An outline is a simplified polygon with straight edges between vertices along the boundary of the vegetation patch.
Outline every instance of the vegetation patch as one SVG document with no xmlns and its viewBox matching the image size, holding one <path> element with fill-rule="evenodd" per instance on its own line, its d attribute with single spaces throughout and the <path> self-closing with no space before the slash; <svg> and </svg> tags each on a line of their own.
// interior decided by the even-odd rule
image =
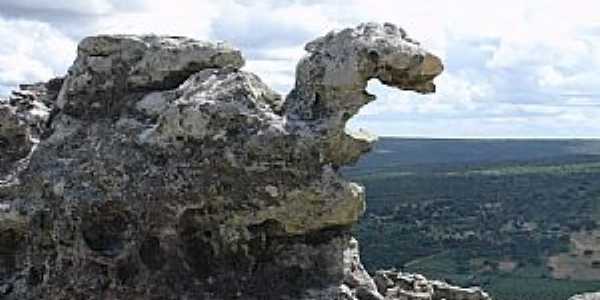
<svg viewBox="0 0 600 300">
<path fill-rule="evenodd" d="M 600 220 L 600 141 L 500 141 L 420 140 L 384 139 L 376 145 L 375 150 L 360 161 L 354 167 L 343 170 L 347 177 L 364 185 L 367 192 L 367 210 L 365 216 L 354 229 L 362 247 L 363 261 L 370 270 L 393 266 L 406 271 L 422 273 L 431 278 L 444 279 L 459 286 L 480 285 L 490 292 L 494 299 L 503 300 L 543 299 L 550 300 L 566 299 L 573 294 L 594 288 L 600 290 L 600 237 L 596 237 Z"/>
</svg>

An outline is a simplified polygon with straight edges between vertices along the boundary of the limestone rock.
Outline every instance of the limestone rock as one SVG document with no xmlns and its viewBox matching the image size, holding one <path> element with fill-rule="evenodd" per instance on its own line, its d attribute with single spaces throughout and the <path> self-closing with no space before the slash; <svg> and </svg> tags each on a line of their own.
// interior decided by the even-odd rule
<svg viewBox="0 0 600 300">
<path fill-rule="evenodd" d="M 26 85 L 21 85 L 19 91 L 14 91 L 11 96 L 5 99 L 0 98 L 0 185 L 10 184 L 15 180 L 18 173 L 28 162 L 29 156 L 41 137 L 46 131 L 51 110 L 59 89 L 62 82 L 62 78 L 55 78 L 46 83 L 41 83 Z"/>
<path fill-rule="evenodd" d="M 11 184 L 0 184 L 0 250 L 5 254 L 0 262 L 0 298 L 11 299 L 382 299 L 384 295 L 360 263 L 356 242 L 349 236 L 349 228 L 364 213 L 364 188 L 341 178 L 336 169 L 353 161 L 370 148 L 372 140 L 345 133 L 345 122 L 374 97 L 365 92 L 367 81 L 373 77 L 393 87 L 425 93 L 434 92 L 433 78 L 443 70 L 440 60 L 424 50 L 395 25 L 370 23 L 326 35 L 306 45 L 308 55 L 298 64 L 296 86 L 286 98 L 269 89 L 256 75 L 240 70 L 244 63 L 239 51 L 228 46 L 175 37 L 115 35 L 85 38 L 79 45 L 78 56 L 66 77 L 18 93 L 18 101 L 3 101 L 0 107 L 0 135 L 3 164 L 12 176 Z"/>
<path fill-rule="evenodd" d="M 14 107 L 7 105 L 0 105 L 0 173 L 3 178 L 8 178 L 10 171 L 14 169 L 14 163 L 26 157 L 29 153 L 33 145 L 31 140 L 29 128 L 18 118 L 17 113 Z M 8 179 L 4 179 L 4 181 L 8 181 Z"/>
<path fill-rule="evenodd" d="M 568 299 L 571 300 L 600 300 L 600 292 L 596 293 L 588 293 L 584 294 L 576 295 Z"/>
<path fill-rule="evenodd" d="M 197 41 L 182 37 L 162 37 L 151 35 L 143 36 L 121 35 L 104 35 L 85 38 L 78 46 L 78 56 L 69 73 L 58 97 L 58 105 L 65 113 L 81 118 L 90 118 L 114 116 L 123 109 L 132 105 L 143 95 L 152 90 L 165 90 L 175 88 L 192 74 L 204 69 L 213 68 L 229 68 L 233 70 L 241 68 L 244 62 L 239 51 L 221 43 L 216 44 Z"/>
<path fill-rule="evenodd" d="M 401 89 L 416 91 L 420 93 L 430 93 L 435 91 L 434 78 L 442 72 L 443 66 L 440 59 L 424 50 L 400 28 L 392 24 L 365 23 L 355 28 L 350 28 L 337 32 L 332 32 L 307 44 L 308 55 L 299 62 L 296 73 L 296 85 L 284 103 L 284 110 L 290 121 L 291 126 L 301 127 L 308 126 L 315 132 L 322 136 L 325 160 L 337 166 L 354 162 L 362 154 L 370 150 L 373 139 L 356 139 L 345 132 L 345 124 L 363 106 L 374 100 L 374 96 L 366 93 L 367 81 L 376 78 L 384 84 Z"/>
<path fill-rule="evenodd" d="M 344 251 L 344 264 L 345 268 L 344 273 L 344 279 L 340 294 L 345 295 L 350 299 L 369 300 L 383 300 L 383 296 L 379 293 L 375 282 L 363 266 L 360 260 L 360 256 L 358 248 L 358 243 L 355 239 L 351 239 L 347 249 Z"/>
<path fill-rule="evenodd" d="M 377 271 L 374 279 L 376 283 L 378 291 L 387 299 L 392 300 L 400 299 L 415 300 L 481 300 L 492 300 L 489 295 L 477 287 L 467 288 L 463 288 L 450 285 L 444 282 L 432 280 L 428 280 L 421 275 L 405 273 L 394 271 Z"/>
</svg>

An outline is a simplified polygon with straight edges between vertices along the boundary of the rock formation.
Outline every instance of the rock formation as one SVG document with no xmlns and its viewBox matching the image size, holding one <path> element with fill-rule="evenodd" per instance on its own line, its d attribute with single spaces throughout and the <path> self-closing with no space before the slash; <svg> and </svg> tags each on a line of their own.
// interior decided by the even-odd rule
<svg viewBox="0 0 600 300">
<path fill-rule="evenodd" d="M 240 52 L 228 46 L 175 37 L 112 35 L 85 38 L 79 45 L 77 58 L 65 77 L 34 85 L 27 85 L 0 104 L 0 299 L 362 299 L 403 299 L 392 292 L 395 282 L 384 289 L 360 265 L 357 246 L 347 230 L 364 213 L 364 188 L 339 177 L 337 168 L 352 162 L 369 149 L 373 140 L 356 138 L 345 132 L 345 123 L 374 97 L 365 91 L 368 79 L 376 78 L 388 86 L 424 93 L 435 91 L 433 80 L 442 70 L 441 61 L 407 37 L 403 30 L 391 24 L 365 24 L 326 35 L 306 45 L 307 55 L 298 65 L 295 88 L 285 99 L 270 89 L 256 75 L 239 69 L 245 64 Z M 397 274 L 381 273 L 388 280 L 398 280 Z M 441 284 L 432 284 L 437 296 L 443 288 Z M 447 299 L 486 299 L 464 297 Z"/>
<path fill-rule="evenodd" d="M 386 297 L 385 299 L 429 300 L 440 300 L 444 299 L 448 300 L 452 299 L 459 300 L 485 300 L 490 299 L 489 295 L 477 287 L 467 288 L 463 288 L 452 286 L 444 282 L 438 281 L 431 281 L 418 274 L 410 274 L 394 271 L 377 271 L 374 278 L 378 292 Z"/>
<path fill-rule="evenodd" d="M 600 300 L 600 292 L 596 292 L 598 293 L 588 293 L 584 294 L 576 295 L 568 299 L 571 300 Z"/>
</svg>

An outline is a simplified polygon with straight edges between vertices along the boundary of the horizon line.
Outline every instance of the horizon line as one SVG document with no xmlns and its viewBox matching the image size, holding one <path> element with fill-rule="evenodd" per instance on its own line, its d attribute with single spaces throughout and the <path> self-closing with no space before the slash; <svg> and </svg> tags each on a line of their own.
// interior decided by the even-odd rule
<svg viewBox="0 0 600 300">
<path fill-rule="evenodd" d="M 408 139 L 419 139 L 442 140 L 595 140 L 600 141 L 600 137 L 559 137 L 545 136 L 539 137 L 534 136 L 528 137 L 523 137 L 505 136 L 507 137 L 495 136 L 490 137 L 482 136 L 414 136 L 392 135 L 375 135 L 379 138 L 385 138 Z"/>
</svg>

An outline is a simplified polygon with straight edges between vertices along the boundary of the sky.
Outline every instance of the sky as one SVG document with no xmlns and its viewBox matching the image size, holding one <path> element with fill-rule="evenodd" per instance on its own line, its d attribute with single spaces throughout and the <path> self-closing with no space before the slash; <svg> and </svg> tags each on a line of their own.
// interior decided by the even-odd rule
<svg viewBox="0 0 600 300">
<path fill-rule="evenodd" d="M 149 33 L 187 36 L 207 40 L 224 40 L 241 49 L 247 60 L 245 70 L 257 73 L 274 89 L 285 95 L 293 85 L 295 64 L 304 55 L 303 44 L 321 35 L 368 21 L 391 22 L 402 27 L 426 49 L 442 58 L 446 71 L 436 79 L 437 94 L 423 95 L 388 88 L 375 81 L 369 83 L 368 90 L 378 96 L 378 100 L 364 107 L 348 126 L 354 129 L 362 128 L 381 136 L 489 138 L 600 138 L 600 2 L 593 0 L 527 0 L 482 1 L 478 0 L 435 1 L 369 0 L 206 0 L 0 0 L 0 95 L 6 95 L 20 83 L 40 81 L 64 74 L 75 58 L 77 42 L 86 36 L 107 33 Z"/>
</svg>

